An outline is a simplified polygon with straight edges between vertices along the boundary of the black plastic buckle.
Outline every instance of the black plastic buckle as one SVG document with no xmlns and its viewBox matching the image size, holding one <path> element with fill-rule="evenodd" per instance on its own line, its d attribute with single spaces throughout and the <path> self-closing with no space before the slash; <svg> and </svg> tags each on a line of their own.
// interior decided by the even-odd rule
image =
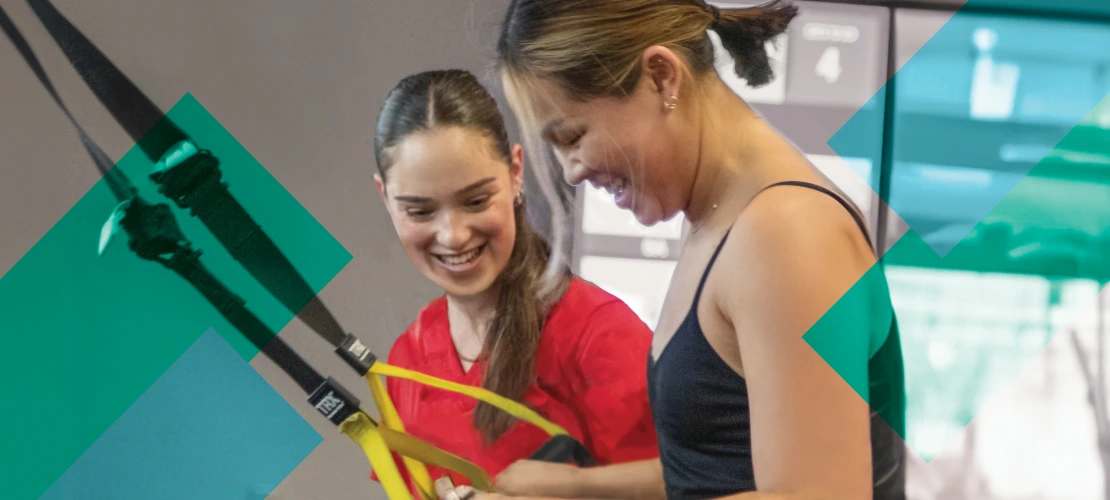
<svg viewBox="0 0 1110 500">
<path fill-rule="evenodd" d="M 341 358 L 345 361 L 361 375 L 364 376 L 368 373 L 373 364 L 377 361 L 376 356 L 352 334 L 348 334 L 336 349 Z"/>
<path fill-rule="evenodd" d="M 148 177 L 158 186 L 158 191 L 175 202 L 181 209 L 188 209 L 197 206 L 205 206 L 209 199 L 220 194 L 220 191 L 226 190 L 227 185 L 222 179 L 219 159 L 208 150 L 193 148 L 177 156 L 176 161 L 168 162 L 160 160 Z M 171 156 L 175 151 L 171 150 L 166 156 Z"/>
<path fill-rule="evenodd" d="M 324 383 L 312 393 L 308 399 L 315 409 L 333 423 L 339 425 L 359 410 L 360 401 L 345 389 L 332 377 L 328 377 Z"/>
</svg>

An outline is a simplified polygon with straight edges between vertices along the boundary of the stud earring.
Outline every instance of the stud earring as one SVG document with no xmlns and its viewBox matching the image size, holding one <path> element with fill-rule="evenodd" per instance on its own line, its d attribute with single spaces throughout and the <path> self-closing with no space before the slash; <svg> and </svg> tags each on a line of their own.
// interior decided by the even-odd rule
<svg viewBox="0 0 1110 500">
<path fill-rule="evenodd" d="M 669 98 L 668 102 L 664 102 L 664 107 L 667 109 L 674 109 L 677 107 L 677 103 L 678 99 L 677 96 L 673 95 Z M 669 102 L 669 101 L 673 101 L 674 102 Z"/>
</svg>

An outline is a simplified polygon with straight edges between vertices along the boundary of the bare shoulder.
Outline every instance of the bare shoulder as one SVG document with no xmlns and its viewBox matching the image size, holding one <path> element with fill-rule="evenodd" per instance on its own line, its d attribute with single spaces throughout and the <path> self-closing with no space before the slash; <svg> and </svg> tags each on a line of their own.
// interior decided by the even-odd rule
<svg viewBox="0 0 1110 500">
<path fill-rule="evenodd" d="M 867 242 L 849 212 L 833 197 L 806 187 L 780 186 L 762 192 L 737 219 L 715 265 L 712 287 L 715 306 L 732 327 L 749 396 L 753 462 L 757 483 L 770 490 L 821 491 L 828 498 L 865 498 L 871 488 L 868 406 L 852 387 L 867 387 L 867 326 L 848 323 L 848 328 L 835 331 L 848 371 L 839 372 L 803 338 L 817 324 L 817 332 L 830 331 L 821 320 L 836 304 L 838 314 L 867 305 L 854 299 L 862 294 L 846 294 L 871 267 L 874 260 Z M 843 296 L 850 299 L 838 305 Z"/>
<path fill-rule="evenodd" d="M 802 326 L 815 320 L 871 268 L 875 261 L 869 243 L 851 215 L 835 198 L 812 189 L 793 186 L 779 186 L 767 190 L 755 198 L 737 219 L 717 261 L 723 275 L 731 278 L 718 281 L 715 287 L 718 307 L 740 329 L 737 321 L 756 327 L 772 323 Z"/>
</svg>

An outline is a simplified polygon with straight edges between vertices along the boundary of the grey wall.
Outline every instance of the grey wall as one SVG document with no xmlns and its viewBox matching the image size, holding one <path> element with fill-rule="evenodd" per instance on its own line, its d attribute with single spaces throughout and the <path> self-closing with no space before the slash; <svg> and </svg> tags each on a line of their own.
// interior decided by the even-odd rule
<svg viewBox="0 0 1110 500">
<path fill-rule="evenodd" d="M 425 69 L 457 67 L 489 76 L 497 26 L 508 0 L 361 0 L 279 1 L 55 0 L 55 5 L 165 111 L 189 91 L 355 256 L 352 262 L 320 295 L 342 323 L 383 355 L 424 304 L 440 293 L 417 273 L 402 252 L 372 181 L 372 123 L 386 93 L 402 76 Z M 99 178 L 70 125 L 5 38 L 0 44 L 0 196 L 0 273 L 6 272 Z M 368 464 L 360 449 L 311 411 L 298 388 L 264 357 L 252 364 L 326 439 L 276 491 L 271 499 L 386 498 L 381 488 L 368 480 Z M 83 83 L 23 1 L 4 0 L 0 3 L 19 26 L 78 120 L 115 161 L 134 145 Z M 279 334 L 320 370 L 337 376 L 367 402 L 370 391 L 297 319 Z M 534 189 L 529 198 L 535 204 L 541 197 Z"/>
</svg>

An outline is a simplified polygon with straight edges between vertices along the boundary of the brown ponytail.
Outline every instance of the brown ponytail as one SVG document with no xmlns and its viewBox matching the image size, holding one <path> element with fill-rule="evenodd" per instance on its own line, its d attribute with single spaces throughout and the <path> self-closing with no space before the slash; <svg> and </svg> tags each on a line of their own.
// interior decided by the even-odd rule
<svg viewBox="0 0 1110 500">
<path fill-rule="evenodd" d="M 508 263 L 494 284 L 500 291 L 494 317 L 488 327 L 481 357 L 488 361 L 482 387 L 520 403 L 534 379 L 534 359 L 548 310 L 564 293 L 570 277 L 568 269 L 559 271 L 556 286 L 545 287 L 541 282 L 548 263 L 550 248 L 527 220 L 524 202 L 514 206 L 516 237 Z M 403 79 L 389 94 L 378 120 L 374 143 L 378 170 L 384 180 L 393 163 L 391 150 L 411 134 L 439 127 L 462 127 L 485 135 L 496 154 L 506 162 L 506 169 L 511 159 L 510 143 L 496 102 L 472 74 L 462 70 L 444 70 L 419 73 Z M 490 405 L 480 402 L 475 411 L 475 423 L 489 443 L 495 441 L 514 423 L 514 417 Z"/>
<path fill-rule="evenodd" d="M 533 381 L 535 354 L 537 350 L 546 312 L 552 303 L 544 303 L 540 297 L 542 280 L 550 249 L 547 244 L 533 229 L 527 221 L 524 204 L 515 206 L 516 238 L 510 260 L 496 282 L 500 289 L 496 315 L 490 323 L 484 347 L 484 355 L 488 357 L 488 369 L 484 376 L 484 387 L 504 396 L 519 401 Z M 480 403 L 475 411 L 475 425 L 483 431 L 487 441 L 494 442 L 515 422 L 513 417 L 491 405 Z M 550 297 L 562 296 L 569 281 L 569 272 L 561 275 L 559 288 Z"/>
<path fill-rule="evenodd" d="M 720 37 L 722 45 L 735 60 L 734 70 L 737 76 L 746 80 L 749 86 L 756 87 L 769 83 L 773 76 L 765 44 L 785 31 L 789 23 L 797 14 L 797 7 L 783 0 L 775 0 L 761 6 L 739 9 L 710 10 L 712 17 L 712 12 L 718 12 L 717 18 L 710 27 Z"/>
<path fill-rule="evenodd" d="M 775 0 L 749 8 L 719 9 L 701 0 L 512 0 L 502 24 L 497 48 L 499 68 L 515 83 L 537 78 L 556 82 L 575 100 L 629 95 L 638 83 L 641 57 L 644 50 L 655 45 L 666 46 L 683 56 L 694 76 L 714 70 L 714 56 L 707 30 L 715 31 L 736 63 L 735 72 L 753 86 L 763 85 L 771 79 L 771 70 L 764 44 L 786 30 L 788 24 L 797 15 L 797 8 L 787 0 Z"/>
</svg>

